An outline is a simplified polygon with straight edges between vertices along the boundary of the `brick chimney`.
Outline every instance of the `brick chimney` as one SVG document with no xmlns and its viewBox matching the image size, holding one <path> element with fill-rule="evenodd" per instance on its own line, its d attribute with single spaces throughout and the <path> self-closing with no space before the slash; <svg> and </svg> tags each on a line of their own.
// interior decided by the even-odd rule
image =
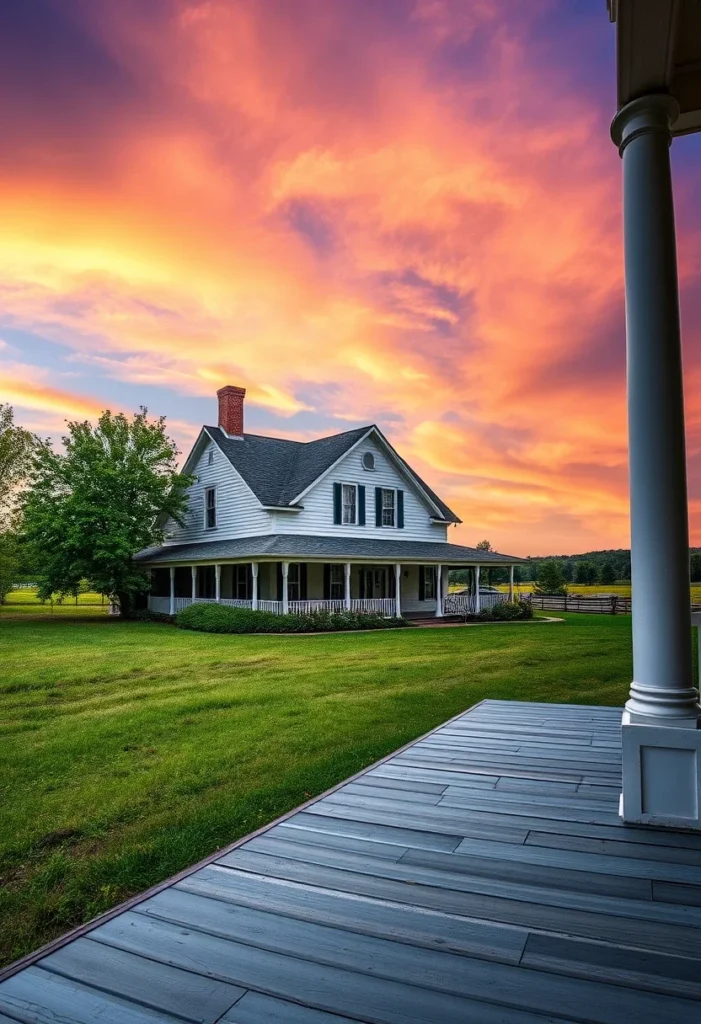
<svg viewBox="0 0 701 1024">
<path fill-rule="evenodd" d="M 219 413 L 218 414 L 218 424 L 229 436 L 242 436 L 244 431 L 244 417 L 243 408 L 246 389 L 228 385 L 217 391 Z"/>
</svg>

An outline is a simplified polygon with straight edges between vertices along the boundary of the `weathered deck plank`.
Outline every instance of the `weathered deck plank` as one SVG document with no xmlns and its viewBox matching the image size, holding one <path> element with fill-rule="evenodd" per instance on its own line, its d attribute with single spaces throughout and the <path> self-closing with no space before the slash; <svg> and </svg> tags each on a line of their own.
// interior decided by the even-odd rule
<svg viewBox="0 0 701 1024">
<path fill-rule="evenodd" d="M 591 1024 L 673 1024 L 701 1018 L 701 836 L 624 826 L 616 816 L 620 770 L 620 711 L 608 708 L 487 701 L 265 830 L 64 943 L 0 982 L 0 1024 L 84 1024 L 95 1019 L 124 1024 L 216 1024 L 405 1024 L 584 1022 Z"/>
</svg>

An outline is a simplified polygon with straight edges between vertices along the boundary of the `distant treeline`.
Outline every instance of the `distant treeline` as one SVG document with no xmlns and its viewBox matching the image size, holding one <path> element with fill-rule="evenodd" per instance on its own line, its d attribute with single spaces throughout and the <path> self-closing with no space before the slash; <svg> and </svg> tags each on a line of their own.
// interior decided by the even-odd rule
<svg viewBox="0 0 701 1024">
<path fill-rule="evenodd" d="M 541 567 L 545 563 L 558 562 L 565 582 L 570 583 L 590 585 L 622 583 L 630 582 L 631 576 L 630 549 L 606 549 L 577 554 L 567 554 L 540 556 L 528 556 L 525 563 L 515 567 L 514 576 L 515 582 L 536 582 L 542 575 Z M 499 583 L 508 581 L 508 569 L 495 568 L 488 569 L 483 568 L 481 574 L 482 583 Z M 701 548 L 691 548 L 690 553 L 690 582 L 701 582 Z M 468 583 L 470 578 L 468 569 L 451 572 L 451 581 Z"/>
<path fill-rule="evenodd" d="M 522 581 L 535 581 L 538 577 L 541 563 L 548 561 L 558 561 L 561 565 L 563 574 L 567 582 L 586 584 L 629 582 L 631 578 L 631 557 L 629 549 L 609 549 L 569 555 L 528 556 L 527 564 L 520 567 Z M 701 548 L 690 548 L 690 582 L 701 582 Z"/>
</svg>

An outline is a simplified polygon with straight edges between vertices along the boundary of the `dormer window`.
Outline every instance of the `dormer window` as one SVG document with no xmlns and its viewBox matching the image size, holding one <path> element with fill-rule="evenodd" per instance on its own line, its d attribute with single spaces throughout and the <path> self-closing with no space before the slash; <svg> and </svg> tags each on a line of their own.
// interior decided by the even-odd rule
<svg viewBox="0 0 701 1024">
<path fill-rule="evenodd" d="M 354 525 L 357 521 L 357 487 L 353 484 L 343 484 L 342 491 L 342 524 Z"/>
<path fill-rule="evenodd" d="M 372 452 L 366 451 L 362 456 L 362 465 L 365 470 L 372 471 L 375 469 L 375 458 Z"/>
<path fill-rule="evenodd" d="M 212 487 L 205 490 L 205 528 L 212 529 L 216 527 L 216 489 Z"/>
</svg>

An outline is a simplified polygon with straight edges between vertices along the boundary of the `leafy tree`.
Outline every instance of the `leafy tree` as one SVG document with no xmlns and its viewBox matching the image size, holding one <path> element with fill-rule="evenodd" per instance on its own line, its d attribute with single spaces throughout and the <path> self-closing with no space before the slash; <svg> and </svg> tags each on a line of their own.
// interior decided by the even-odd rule
<svg viewBox="0 0 701 1024">
<path fill-rule="evenodd" d="M 601 568 L 599 576 L 599 582 L 603 585 L 611 585 L 615 584 L 617 579 L 614 567 L 610 562 L 605 562 Z"/>
<path fill-rule="evenodd" d="M 521 565 L 515 565 L 514 568 L 513 574 L 514 584 L 520 584 L 523 580 L 523 571 Z"/>
<path fill-rule="evenodd" d="M 131 558 L 138 550 L 163 541 L 162 524 L 168 516 L 182 524 L 187 502 L 186 491 L 195 478 L 178 474 L 176 466 L 177 448 L 165 432 L 165 418 L 149 420 L 144 408 L 130 420 L 123 414 L 102 413 L 95 428 L 88 422 L 69 422 L 63 452 L 55 452 L 50 442 L 39 442 L 34 453 L 31 485 L 24 498 L 24 533 L 40 562 L 43 578 L 39 594 L 77 594 L 84 578 L 92 589 L 118 599 L 123 614 L 129 616 L 136 597 L 148 589 L 147 573 Z"/>
<path fill-rule="evenodd" d="M 538 594 L 556 595 L 565 594 L 567 591 L 567 584 L 565 579 L 561 562 L 556 560 L 548 560 L 541 562 L 535 589 Z"/>
<path fill-rule="evenodd" d="M 18 502 L 18 496 L 29 471 L 31 455 L 36 443 L 35 436 L 23 428 L 15 425 L 12 406 L 0 403 L 0 603 L 3 603 L 17 577 L 21 559 L 17 533 L 20 518 Z"/>
<path fill-rule="evenodd" d="M 491 585 L 492 579 L 492 568 L 484 565 L 481 570 L 481 584 Z M 475 546 L 477 550 L 488 552 L 492 550 L 492 544 L 486 539 L 485 539 L 478 542 Z"/>
<path fill-rule="evenodd" d="M 19 489 L 26 478 L 30 468 L 31 455 L 37 440 L 33 434 L 21 427 L 15 426 L 13 410 L 10 405 L 0 403 L 0 530 L 8 529 L 17 510 L 17 497 Z"/>
</svg>

